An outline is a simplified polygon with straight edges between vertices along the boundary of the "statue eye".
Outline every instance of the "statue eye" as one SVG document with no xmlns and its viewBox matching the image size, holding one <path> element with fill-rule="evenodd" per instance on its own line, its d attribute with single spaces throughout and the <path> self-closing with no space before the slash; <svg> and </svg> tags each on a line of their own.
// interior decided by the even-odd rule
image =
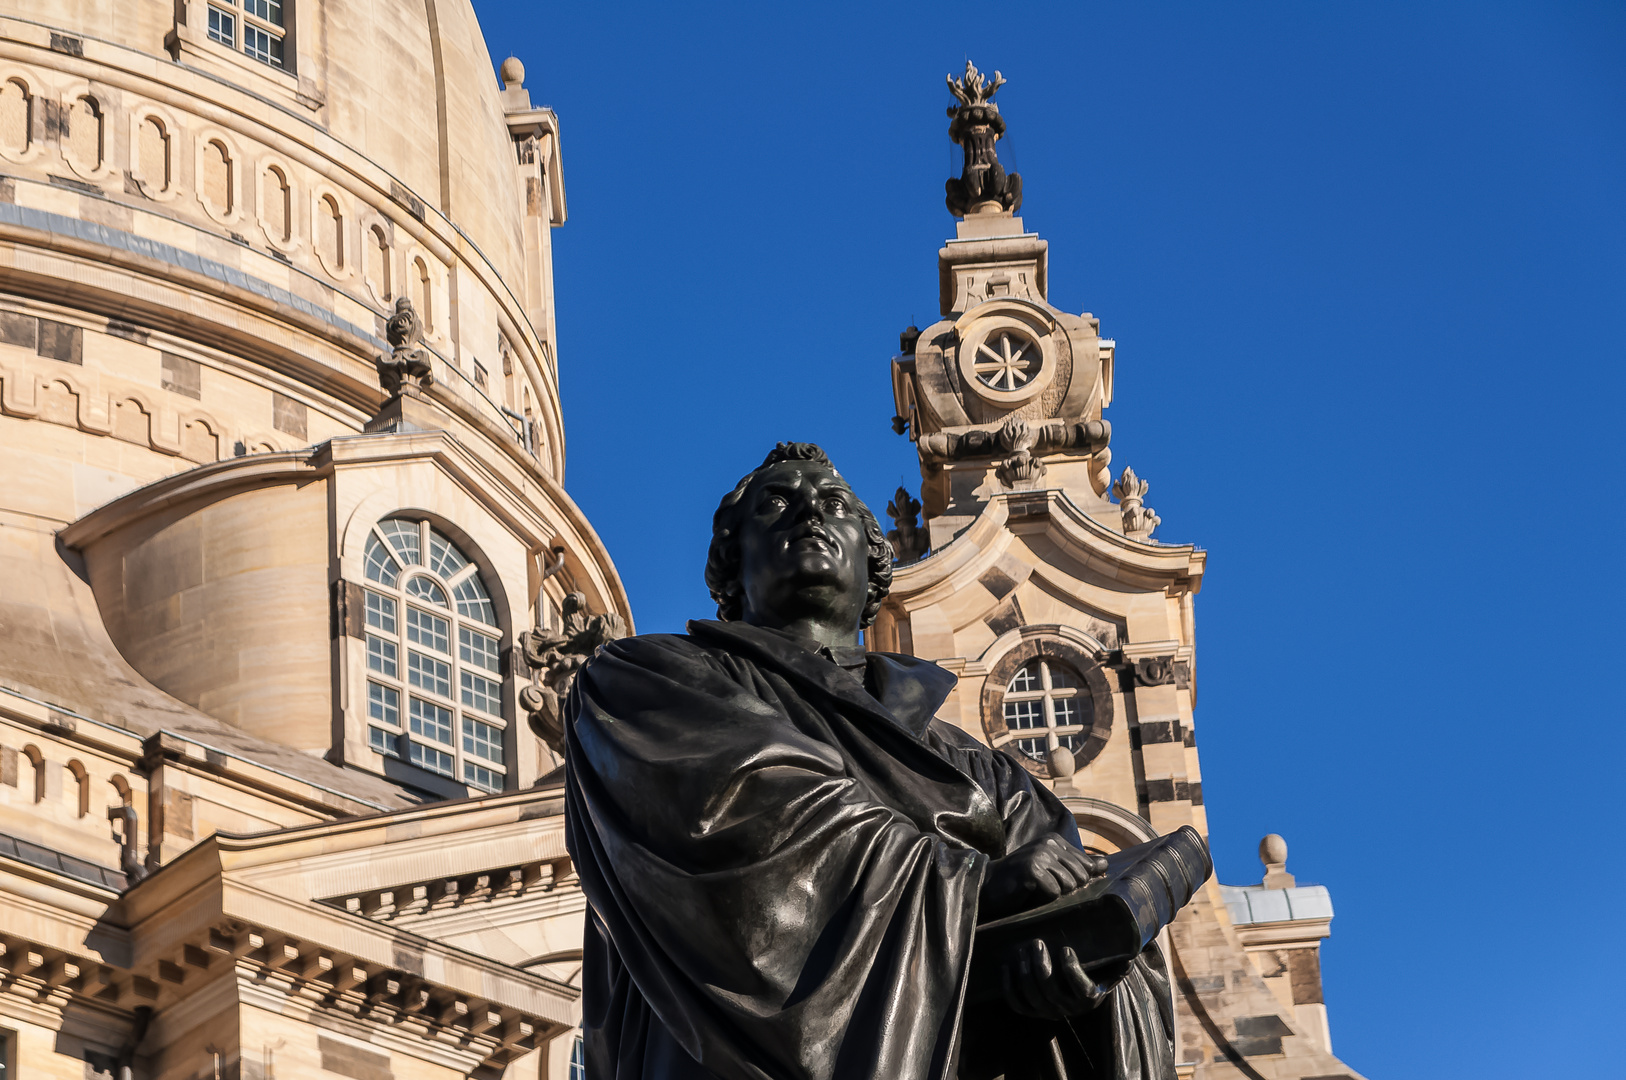
<svg viewBox="0 0 1626 1080">
<path fill-rule="evenodd" d="M 761 509 L 766 510 L 783 510 L 788 506 L 788 502 L 783 496 L 775 494 L 769 494 L 762 500 Z"/>
<path fill-rule="evenodd" d="M 848 509 L 847 503 L 845 499 L 839 496 L 834 496 L 827 498 L 824 502 L 824 507 L 827 512 L 834 514 L 845 514 Z"/>
</svg>

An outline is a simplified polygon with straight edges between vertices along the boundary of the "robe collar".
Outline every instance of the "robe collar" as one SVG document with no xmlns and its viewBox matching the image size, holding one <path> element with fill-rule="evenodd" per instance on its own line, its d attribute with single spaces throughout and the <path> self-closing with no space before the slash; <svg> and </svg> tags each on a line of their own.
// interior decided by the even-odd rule
<svg viewBox="0 0 1626 1080">
<path fill-rule="evenodd" d="M 783 632 L 738 621 L 692 620 L 688 625 L 689 632 L 698 637 L 724 641 L 753 656 L 761 658 L 841 702 L 883 718 L 922 739 L 936 713 L 957 682 L 959 677 L 931 662 L 903 654 L 873 652 L 865 654 L 862 681 L 841 662 L 850 658 L 837 653 L 835 662 L 811 648 L 800 639 Z"/>
</svg>

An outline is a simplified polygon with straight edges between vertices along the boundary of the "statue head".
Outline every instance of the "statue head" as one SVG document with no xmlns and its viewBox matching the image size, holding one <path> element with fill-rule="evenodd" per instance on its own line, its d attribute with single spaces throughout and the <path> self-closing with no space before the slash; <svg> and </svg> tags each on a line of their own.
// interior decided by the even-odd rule
<svg viewBox="0 0 1626 1080">
<path fill-rule="evenodd" d="M 705 578 L 721 619 L 781 627 L 807 619 L 856 631 L 872 623 L 891 585 L 893 553 L 876 518 L 837 472 L 822 449 L 811 443 L 782 442 L 722 500 L 715 514 Z"/>
</svg>

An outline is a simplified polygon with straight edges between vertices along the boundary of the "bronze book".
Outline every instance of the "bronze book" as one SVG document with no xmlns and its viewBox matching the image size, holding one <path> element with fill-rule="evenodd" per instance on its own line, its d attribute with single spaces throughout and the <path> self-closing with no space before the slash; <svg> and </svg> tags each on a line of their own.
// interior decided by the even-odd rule
<svg viewBox="0 0 1626 1080">
<path fill-rule="evenodd" d="M 1079 889 L 1037 908 L 978 925 L 975 935 L 970 977 L 969 1000 L 995 1000 L 1003 994 L 1000 969 L 1008 955 L 1031 939 L 1044 938 L 1053 958 L 1070 946 L 1086 971 L 1132 959 L 1169 923 L 1213 871 L 1207 844 L 1191 826 L 1183 826 L 1171 834 L 1108 856 L 1107 872 Z"/>
</svg>

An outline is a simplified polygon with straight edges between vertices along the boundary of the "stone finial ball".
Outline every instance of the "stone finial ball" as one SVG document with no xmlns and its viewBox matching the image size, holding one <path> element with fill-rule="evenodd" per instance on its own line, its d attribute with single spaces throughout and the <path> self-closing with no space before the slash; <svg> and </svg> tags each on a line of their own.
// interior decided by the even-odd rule
<svg viewBox="0 0 1626 1080">
<path fill-rule="evenodd" d="M 1058 746 L 1049 750 L 1047 760 L 1052 777 L 1061 778 L 1071 777 L 1076 771 L 1076 760 L 1072 750 L 1064 746 Z"/>
<path fill-rule="evenodd" d="M 1281 835 L 1272 833 L 1262 839 L 1259 846 L 1259 856 L 1262 862 L 1267 865 L 1278 864 L 1285 864 L 1288 852 L 1287 843 Z"/>
<path fill-rule="evenodd" d="M 504 60 L 500 68 L 500 76 L 505 88 L 516 88 L 522 86 L 525 75 L 525 69 L 523 64 L 517 57 L 511 56 Z"/>
</svg>

